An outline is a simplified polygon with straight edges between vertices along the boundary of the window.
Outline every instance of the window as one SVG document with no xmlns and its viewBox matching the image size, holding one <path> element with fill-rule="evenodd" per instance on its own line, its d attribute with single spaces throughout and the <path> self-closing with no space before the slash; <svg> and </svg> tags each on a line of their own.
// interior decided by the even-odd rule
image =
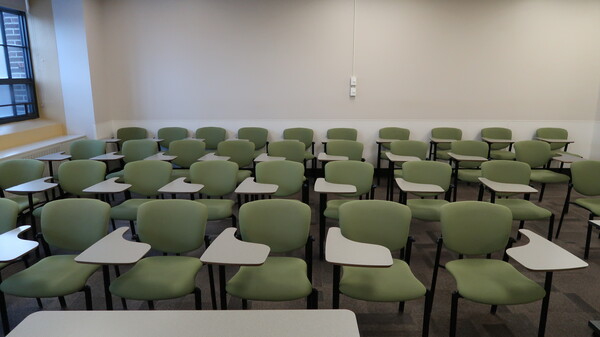
<svg viewBox="0 0 600 337">
<path fill-rule="evenodd" d="M 38 118 L 35 90 L 27 30 L 25 13 L 18 11 L 0 7 L 0 124 L 34 118 Z"/>
</svg>

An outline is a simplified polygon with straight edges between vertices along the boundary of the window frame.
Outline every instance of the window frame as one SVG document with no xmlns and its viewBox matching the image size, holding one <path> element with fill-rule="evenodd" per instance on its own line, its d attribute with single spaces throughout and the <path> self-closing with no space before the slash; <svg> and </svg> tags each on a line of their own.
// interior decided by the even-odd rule
<svg viewBox="0 0 600 337">
<path fill-rule="evenodd" d="M 4 53 L 7 72 L 9 78 L 3 79 L 0 78 L 0 85 L 10 85 L 10 94 L 11 104 L 0 104 L 0 108 L 5 107 L 13 107 L 13 117 L 0 117 L 0 125 L 15 122 L 39 118 L 39 111 L 37 103 L 37 98 L 33 67 L 31 54 L 31 50 L 26 12 L 0 6 L 0 30 L 1 38 L 0 47 Z M 18 16 L 21 32 L 22 42 L 23 46 L 15 46 L 8 44 L 6 37 L 6 30 L 3 13 L 8 13 Z M 9 48 L 21 48 L 23 51 L 23 61 L 25 69 L 26 78 L 12 78 L 12 71 L 10 65 Z M 17 103 L 13 85 L 18 85 L 20 84 L 26 85 L 28 89 L 30 97 L 30 101 Z M 31 112 L 27 112 L 23 115 L 16 115 L 16 109 L 19 105 L 26 107 L 31 106 Z"/>
</svg>

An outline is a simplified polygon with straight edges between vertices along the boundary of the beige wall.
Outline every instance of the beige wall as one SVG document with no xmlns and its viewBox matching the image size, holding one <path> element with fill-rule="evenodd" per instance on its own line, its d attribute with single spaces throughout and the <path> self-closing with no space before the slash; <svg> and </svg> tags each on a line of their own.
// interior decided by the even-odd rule
<svg viewBox="0 0 600 337">
<path fill-rule="evenodd" d="M 511 0 L 450 0 L 357 0 L 355 73 L 358 78 L 358 97 L 348 98 L 348 84 L 352 71 L 352 40 L 353 0 L 313 0 L 291 1 L 267 0 L 183 0 L 168 2 L 157 0 L 107 0 L 97 4 L 102 17 L 96 23 L 105 45 L 89 55 L 91 60 L 98 56 L 104 60 L 100 73 L 108 74 L 101 95 L 110 98 L 106 105 L 96 106 L 96 113 L 118 120 L 193 120 L 255 118 L 268 119 L 405 119 L 554 120 L 594 120 L 598 106 L 600 73 L 600 2 L 591 0 Z"/>
</svg>

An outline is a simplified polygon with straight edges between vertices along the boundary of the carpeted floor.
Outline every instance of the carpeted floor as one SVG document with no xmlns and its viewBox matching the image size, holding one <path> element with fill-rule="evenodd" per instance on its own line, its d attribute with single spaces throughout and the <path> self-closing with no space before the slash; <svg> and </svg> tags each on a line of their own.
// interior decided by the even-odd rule
<svg viewBox="0 0 600 337">
<path fill-rule="evenodd" d="M 546 336 L 550 337 L 575 336 L 591 336 L 593 331 L 587 326 L 589 319 L 600 319 L 600 291 L 594 287 L 600 278 L 600 241 L 594 234 L 589 261 L 589 267 L 585 269 L 554 273 Z M 537 335 L 541 302 L 507 307 L 499 307 L 496 315 L 489 314 L 489 306 L 461 300 L 459 306 L 457 335 L 465 337 L 476 336 L 504 337 Z M 351 310 L 356 313 L 361 336 L 421 336 L 424 300 L 418 300 L 406 303 L 405 312 L 399 315 L 396 303 L 372 303 L 350 299 L 342 295 L 340 307 Z M 411 268 L 418 279 L 429 288 L 431 282 L 435 252 L 435 241 L 439 235 L 439 223 L 413 220 L 410 233 L 416 240 L 412 252 Z M 440 270 L 430 324 L 430 336 L 447 336 L 449 325 L 451 292 L 455 290 L 455 284 L 451 276 L 444 270 Z M 560 238 L 554 242 L 582 258 L 587 224 L 587 212 L 571 206 L 570 213 L 566 216 Z M 319 308 L 331 308 L 332 266 L 317 258 L 318 247 L 315 243 L 314 276 L 313 283 L 319 292 Z M 41 309 L 37 305 L 35 299 L 7 296 L 10 323 L 12 328 L 30 314 Z M 556 228 L 568 186 L 561 184 L 547 187 L 544 199 L 540 206 L 550 209 L 557 216 Z M 89 281 L 93 291 L 94 310 L 104 310 L 105 306 L 101 272 L 96 272 Z M 194 308 L 193 295 L 180 299 L 156 302 L 156 309 L 166 310 L 171 309 L 190 310 Z M 304 300 L 280 303 L 250 302 L 250 309 L 301 309 L 306 305 Z M 196 279 L 203 292 L 203 306 L 207 311 L 211 306 L 209 293 L 207 268 L 203 268 Z M 310 203 L 313 210 L 312 235 L 318 238 L 318 195 L 313 192 L 311 185 Z M 476 200 L 478 188 L 460 183 L 458 193 L 458 200 Z M 85 310 L 83 292 L 67 296 L 67 303 L 70 310 Z M 547 221 L 531 221 L 525 227 L 545 236 L 547 232 Z M 512 260 L 513 265 L 527 276 L 541 284 L 545 278 L 543 273 L 529 272 Z M 230 225 L 229 221 L 209 223 L 208 232 L 215 235 Z M 44 310 L 61 310 L 57 299 L 43 299 Z M 24 267 L 21 262 L 5 268 L 1 277 L 6 278 Z M 129 309 L 148 310 L 147 303 L 138 301 L 128 301 Z M 241 301 L 236 298 L 228 298 L 229 309 L 241 309 Z M 385 191 L 382 186 L 376 189 L 376 199 L 385 199 Z M 115 310 L 121 310 L 119 299 L 113 296 Z M 227 277 L 234 275 L 236 267 L 227 267 Z M 456 258 L 445 252 L 442 257 L 442 261 Z M 200 257 L 202 249 L 188 255 Z M 523 239 L 515 245 L 525 244 L 527 239 Z M 331 220 L 328 225 L 336 225 Z M 117 225 L 127 226 L 124 222 Z"/>
</svg>

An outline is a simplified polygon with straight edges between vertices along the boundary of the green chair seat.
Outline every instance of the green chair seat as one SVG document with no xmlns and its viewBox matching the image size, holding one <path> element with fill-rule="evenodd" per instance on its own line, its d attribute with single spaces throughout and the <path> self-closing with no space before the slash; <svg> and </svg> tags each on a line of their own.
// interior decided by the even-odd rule
<svg viewBox="0 0 600 337">
<path fill-rule="evenodd" d="M 394 178 L 401 178 L 403 177 L 403 173 L 401 169 L 397 169 L 395 170 L 394 171 Z"/>
<path fill-rule="evenodd" d="M 437 150 L 436 154 L 436 158 L 439 159 L 449 160 L 450 158 L 451 157 L 447 154 L 451 151 L 449 150 Z"/>
<path fill-rule="evenodd" d="M 40 218 L 41 216 L 42 211 L 43 207 L 43 206 L 39 207 L 38 207 L 34 209 L 33 214 L 35 217 Z"/>
<path fill-rule="evenodd" d="M 490 154 L 491 159 L 502 160 L 514 160 L 516 156 L 515 153 L 505 150 L 492 150 Z"/>
<path fill-rule="evenodd" d="M 459 169 L 458 174 L 458 179 L 462 181 L 473 183 L 479 183 L 479 179 L 477 178 L 481 177 L 481 170 L 479 169 Z"/>
<path fill-rule="evenodd" d="M 546 219 L 552 216 L 552 213 L 548 210 L 544 208 L 538 206 L 531 202 L 527 200 L 521 199 L 496 199 L 495 203 L 501 205 L 508 207 L 512 211 L 513 220 L 524 220 L 522 221 L 535 220 Z"/>
<path fill-rule="evenodd" d="M 29 208 L 28 196 L 13 196 L 6 199 L 12 200 L 18 204 L 19 212 L 23 212 L 25 210 Z M 41 202 L 41 201 L 38 197 L 33 197 L 33 204 L 36 204 Z"/>
<path fill-rule="evenodd" d="M 311 160 L 315 158 L 315 156 L 310 152 L 306 151 L 304 154 L 304 159 L 307 160 Z"/>
<path fill-rule="evenodd" d="M 574 201 L 574 203 L 588 210 L 594 214 L 594 216 L 599 216 L 600 214 L 600 199 L 594 198 L 579 198 Z"/>
<path fill-rule="evenodd" d="M 339 207 L 345 203 L 352 201 L 354 201 L 351 199 L 334 199 L 336 200 L 331 200 L 327 201 L 327 205 L 325 210 L 324 213 L 325 217 L 333 219 L 339 219 Z"/>
<path fill-rule="evenodd" d="M 135 221 L 137 218 L 137 211 L 139 206 L 147 202 L 152 201 L 152 199 L 129 199 L 118 205 L 111 208 L 110 215 L 112 219 L 119 220 L 124 220 Z"/>
<path fill-rule="evenodd" d="M 45 258 L 32 266 L 13 275 L 0 284 L 0 290 L 5 293 L 17 296 L 42 298 L 64 296 L 82 290 L 90 276 L 100 267 L 99 265 L 85 264 L 78 263 L 74 261 L 75 255 L 57 255 Z"/>
<path fill-rule="evenodd" d="M 255 158 L 262 154 L 266 152 L 265 149 L 266 148 L 261 148 L 263 149 L 256 150 L 254 151 L 253 158 Z"/>
<path fill-rule="evenodd" d="M 237 182 L 238 184 L 245 180 L 246 179 L 252 176 L 252 172 L 248 170 L 239 170 L 237 173 Z"/>
<path fill-rule="evenodd" d="M 184 178 L 189 179 L 190 176 L 189 169 L 173 169 L 171 173 L 171 180 L 174 180 L 178 178 Z"/>
<path fill-rule="evenodd" d="M 268 257 L 264 264 L 259 266 L 242 266 L 239 270 L 228 282 L 226 288 L 227 292 L 231 295 L 250 300 L 281 301 L 293 300 L 306 297 L 312 293 L 312 286 L 307 277 L 307 266 L 305 261 L 297 258 L 289 257 Z"/>
<path fill-rule="evenodd" d="M 448 201 L 440 199 L 407 199 L 407 205 L 411 210 L 413 218 L 414 218 L 426 221 L 439 221 L 440 217 L 441 207 L 449 203 Z"/>
<path fill-rule="evenodd" d="M 458 292 L 462 297 L 475 302 L 484 304 L 507 305 L 523 304 L 533 302 L 542 299 L 545 295 L 545 291 L 540 285 L 524 276 L 511 265 L 504 261 L 488 259 L 464 259 L 460 260 L 456 260 L 446 263 L 446 268 L 456 280 Z"/>
<path fill-rule="evenodd" d="M 234 204 L 234 201 L 230 199 L 199 199 L 201 200 L 194 200 L 204 205 L 208 208 L 208 220 L 210 221 L 222 219 L 227 218 L 232 216 L 232 208 Z"/>
<path fill-rule="evenodd" d="M 176 298 L 184 296 L 193 292 L 195 287 L 195 279 L 198 272 L 203 265 L 199 259 L 193 257 L 181 256 L 156 256 L 143 259 L 139 261 L 127 272 L 112 282 L 110 286 L 110 292 L 118 296 L 129 299 L 140 300 L 160 300 Z"/>
<path fill-rule="evenodd" d="M 388 268 L 342 267 L 343 274 L 340 280 L 339 288 L 342 293 L 352 298 L 371 301 L 388 302 L 406 301 L 416 299 L 425 295 L 426 289 L 422 283 L 414 276 L 408 264 L 401 260 L 394 259 L 394 264 Z"/>
<path fill-rule="evenodd" d="M 567 175 L 543 169 L 536 170 L 531 170 L 531 180 L 535 182 L 548 183 L 560 183 L 567 182 L 571 179 Z"/>
<path fill-rule="evenodd" d="M 120 170 L 120 171 L 113 172 L 107 175 L 106 174 L 106 179 L 108 179 L 115 178 L 115 177 L 120 179 L 121 181 L 124 176 L 124 170 Z"/>
</svg>

